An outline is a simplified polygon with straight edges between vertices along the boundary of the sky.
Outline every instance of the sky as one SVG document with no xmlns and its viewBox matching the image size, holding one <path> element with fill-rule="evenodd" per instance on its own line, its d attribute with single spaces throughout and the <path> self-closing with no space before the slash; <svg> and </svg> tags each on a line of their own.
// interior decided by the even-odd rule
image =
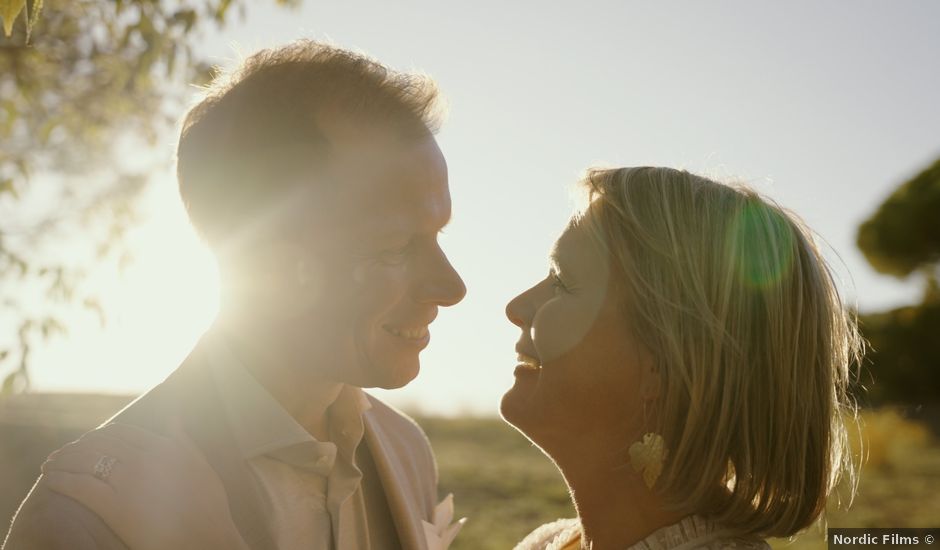
<svg viewBox="0 0 940 550">
<path fill-rule="evenodd" d="M 307 1 L 294 11 L 261 0 L 250 2 L 247 19 L 205 36 L 203 54 L 225 67 L 257 49 L 304 37 L 329 40 L 340 46 L 366 52 L 398 70 L 418 70 L 435 77 L 449 104 L 449 117 L 437 139 L 448 161 L 454 218 L 440 242 L 469 288 L 464 302 L 439 314 L 418 378 L 402 390 L 374 392 L 396 406 L 432 414 L 495 414 L 501 394 L 511 386 L 518 332 L 502 313 L 508 300 L 546 276 L 548 251 L 573 211 L 572 186 L 585 168 L 595 165 L 662 165 L 686 169 L 725 180 L 745 181 L 804 219 L 817 233 L 841 281 L 845 300 L 869 312 L 916 301 L 922 292 L 920 280 L 899 280 L 873 272 L 855 245 L 855 230 L 896 187 L 940 156 L 939 3 L 926 1 L 752 2 L 576 2 Z M 170 170 L 156 176 L 142 203 L 144 222 L 130 237 L 137 261 L 123 274 L 97 273 L 111 320 L 104 329 L 86 320 L 33 355 L 33 382 L 36 390 L 140 393 L 171 373 L 211 320 L 217 303 L 212 258 L 193 235 L 178 199 Z M 170 136 L 154 150 L 139 153 L 170 159 L 176 136 Z"/>
</svg>

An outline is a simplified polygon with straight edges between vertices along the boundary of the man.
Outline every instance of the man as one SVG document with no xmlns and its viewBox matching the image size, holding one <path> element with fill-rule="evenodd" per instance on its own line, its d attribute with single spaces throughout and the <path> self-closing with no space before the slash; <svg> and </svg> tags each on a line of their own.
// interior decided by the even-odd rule
<svg viewBox="0 0 940 550">
<path fill-rule="evenodd" d="M 431 522 L 437 496 L 435 463 L 425 436 L 410 419 L 362 392 L 361 387 L 403 387 L 419 373 L 418 354 L 429 342 L 428 326 L 441 308 L 459 303 L 466 289 L 436 241 L 451 212 L 445 161 L 434 139 L 436 89 L 426 78 L 394 72 L 362 56 L 307 40 L 251 55 L 229 79 L 218 82 L 184 119 L 178 150 L 179 189 L 192 223 L 218 256 L 223 303 L 217 321 L 173 375 L 110 420 L 166 434 L 177 420 L 223 481 L 234 521 L 242 538 L 253 549 L 331 548 L 350 549 L 426 548 L 424 522 Z M 44 487 L 41 476 L 16 516 L 3 549 L 64 548 L 125 548 L 124 542 L 87 508 Z M 82 473 L 103 481 L 120 472 L 120 460 L 89 456 Z"/>
</svg>

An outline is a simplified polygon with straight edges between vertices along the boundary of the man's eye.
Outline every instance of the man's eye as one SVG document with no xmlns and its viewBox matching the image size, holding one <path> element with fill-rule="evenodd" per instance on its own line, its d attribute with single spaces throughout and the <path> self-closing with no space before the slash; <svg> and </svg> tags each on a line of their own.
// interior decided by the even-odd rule
<svg viewBox="0 0 940 550">
<path fill-rule="evenodd" d="M 378 261 L 386 265 L 401 265 L 406 261 L 409 248 L 408 244 L 406 246 L 398 248 L 381 251 L 376 257 Z"/>
</svg>

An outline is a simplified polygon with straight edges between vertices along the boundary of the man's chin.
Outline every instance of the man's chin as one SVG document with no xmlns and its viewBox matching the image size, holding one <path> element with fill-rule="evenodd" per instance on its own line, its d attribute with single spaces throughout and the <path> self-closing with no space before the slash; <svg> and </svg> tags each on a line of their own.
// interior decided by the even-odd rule
<svg viewBox="0 0 940 550">
<path fill-rule="evenodd" d="M 417 363 L 413 365 L 403 366 L 398 366 L 394 368 L 378 369 L 369 376 L 365 384 L 360 385 L 364 387 L 378 388 L 386 390 L 392 390 L 404 387 L 417 377 L 420 367 Z"/>
</svg>

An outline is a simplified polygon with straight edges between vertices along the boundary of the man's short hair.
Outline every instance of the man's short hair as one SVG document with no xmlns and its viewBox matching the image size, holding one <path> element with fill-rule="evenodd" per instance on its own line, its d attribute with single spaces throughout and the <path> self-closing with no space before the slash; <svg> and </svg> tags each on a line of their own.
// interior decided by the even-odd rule
<svg viewBox="0 0 940 550">
<path fill-rule="evenodd" d="M 336 114 L 354 121 L 381 125 L 399 131 L 403 137 L 431 136 L 441 124 L 436 83 L 424 75 L 394 71 L 367 56 L 310 40 L 302 40 L 280 47 L 262 50 L 244 60 L 231 74 L 219 75 L 207 89 L 205 97 L 188 112 L 183 121 L 177 153 L 177 174 L 181 196 L 194 227 L 212 246 L 269 213 L 277 200 L 298 187 L 327 151 L 330 142 L 317 123 L 321 114 Z"/>
</svg>

